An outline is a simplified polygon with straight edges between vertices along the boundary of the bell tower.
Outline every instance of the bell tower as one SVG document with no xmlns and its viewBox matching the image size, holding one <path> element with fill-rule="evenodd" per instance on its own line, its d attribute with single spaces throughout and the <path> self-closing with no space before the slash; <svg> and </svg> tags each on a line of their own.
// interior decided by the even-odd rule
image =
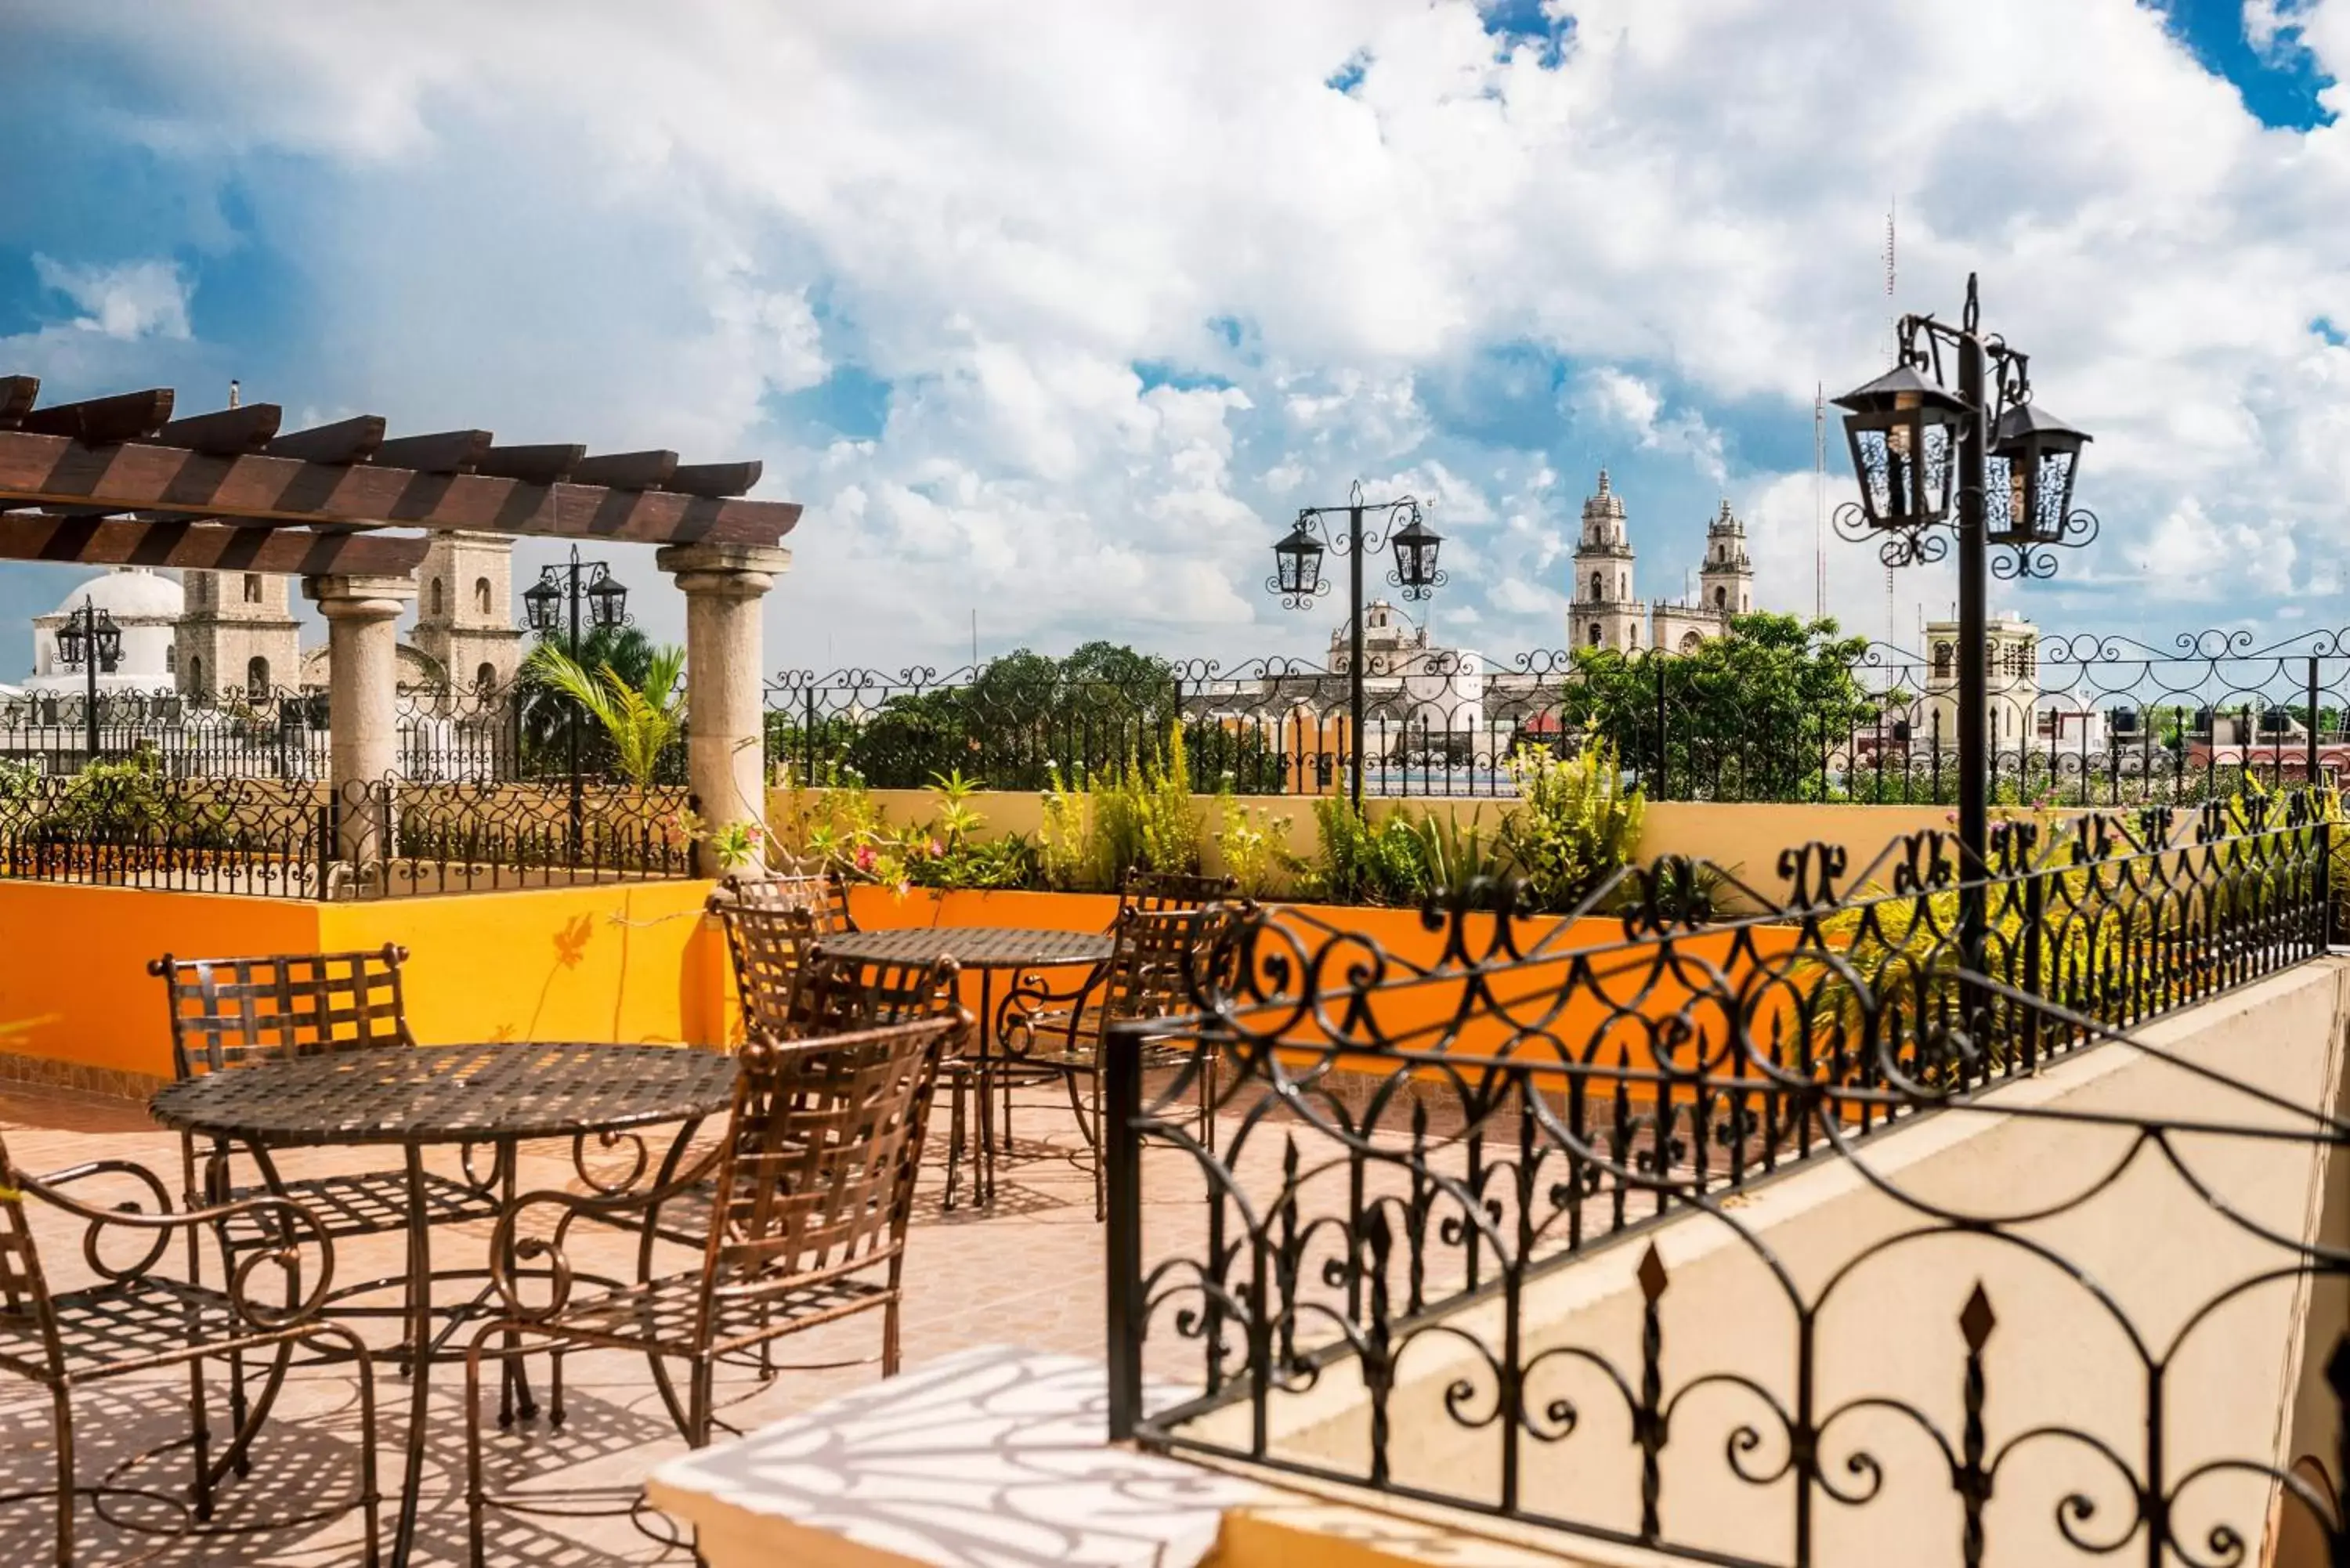
<svg viewBox="0 0 2350 1568">
<path fill-rule="evenodd" d="M 434 534 L 418 574 L 419 590 L 415 646 L 437 664 L 452 691 L 504 690 L 515 680 L 521 655 L 522 631 L 512 621 L 512 538 L 452 531 Z"/>
<path fill-rule="evenodd" d="M 1582 508 L 1580 538 L 1575 555 L 1569 626 L 1571 645 L 1577 648 L 1609 648 L 1629 652 L 1641 647 L 1640 627 L 1645 618 L 1644 607 L 1633 597 L 1634 552 L 1628 539 L 1626 512 L 1621 497 L 1611 491 L 1608 472 L 1599 470 L 1596 493 L 1586 500 Z"/>
<path fill-rule="evenodd" d="M 183 573 L 183 607 L 176 633 L 175 683 L 182 695 L 201 705 L 234 692 L 252 700 L 264 699 L 279 688 L 292 689 L 298 681 L 298 625 L 290 608 L 290 578 L 280 575 L 192 569 Z"/>
<path fill-rule="evenodd" d="M 1752 612 L 1753 568 L 1748 550 L 1744 523 L 1734 514 L 1726 497 L 1708 527 L 1706 553 L 1700 571 L 1700 597 L 1703 608 L 1721 619 Z"/>
</svg>

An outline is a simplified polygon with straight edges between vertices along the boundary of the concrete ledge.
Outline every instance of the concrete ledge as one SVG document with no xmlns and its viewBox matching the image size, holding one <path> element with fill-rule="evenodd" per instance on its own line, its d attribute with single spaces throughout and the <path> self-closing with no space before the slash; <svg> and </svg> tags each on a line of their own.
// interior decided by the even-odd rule
<svg viewBox="0 0 2350 1568">
<path fill-rule="evenodd" d="M 701 1555 L 713 1568 L 824 1568 L 1085 1565 L 1088 1568 L 1195 1568 L 1211 1555 L 1228 1509 L 1271 1495 L 1264 1487 L 1215 1471 L 1106 1444 L 1106 1381 L 1100 1365 L 1074 1357 L 985 1345 L 930 1364 L 737 1439 L 666 1463 L 647 1480 L 652 1502 L 697 1527 Z"/>
</svg>

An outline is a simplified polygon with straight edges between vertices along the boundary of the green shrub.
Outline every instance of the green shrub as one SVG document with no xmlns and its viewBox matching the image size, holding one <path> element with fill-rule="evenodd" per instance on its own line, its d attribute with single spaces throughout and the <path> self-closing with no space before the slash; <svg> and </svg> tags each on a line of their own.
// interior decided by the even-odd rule
<svg viewBox="0 0 2350 1568">
<path fill-rule="evenodd" d="M 1275 897 L 1286 892 L 1306 864 L 1288 849 L 1282 829 L 1276 825 L 1269 809 L 1243 807 L 1228 792 L 1219 796 L 1220 822 L 1215 839 L 1225 874 L 1233 878 L 1242 896 L 1253 898 Z"/>
<path fill-rule="evenodd" d="M 1429 879 L 1422 837 L 1408 810 L 1399 806 L 1374 825 L 1343 795 L 1318 797 L 1314 805 L 1317 839 L 1316 855 L 1305 881 L 1310 895 L 1329 901 L 1401 905 L 1418 903 L 1429 889 Z"/>
<path fill-rule="evenodd" d="M 1525 880 L 1536 907 L 1550 910 L 1569 910 L 1630 858 L 1638 846 L 1645 806 L 1638 789 L 1626 789 L 1614 747 L 1595 743 L 1575 758 L 1560 759 L 1545 749 L 1521 746 L 1507 764 L 1521 803 L 1503 819 L 1498 849 Z"/>
</svg>

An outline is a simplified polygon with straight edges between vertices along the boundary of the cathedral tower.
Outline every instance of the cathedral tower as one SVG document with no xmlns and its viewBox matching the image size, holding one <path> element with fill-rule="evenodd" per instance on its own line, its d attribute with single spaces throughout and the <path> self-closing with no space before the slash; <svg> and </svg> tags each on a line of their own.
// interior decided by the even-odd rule
<svg viewBox="0 0 2350 1568">
<path fill-rule="evenodd" d="M 1752 612 L 1753 569 L 1747 547 L 1744 523 L 1733 514 L 1730 503 L 1725 497 L 1708 528 L 1706 553 L 1700 571 L 1700 597 L 1703 607 L 1723 618 Z"/>
<path fill-rule="evenodd" d="M 512 538 L 451 531 L 433 534 L 419 575 L 419 610 L 414 640 L 419 650 L 436 663 L 452 690 L 503 690 L 515 680 L 521 655 L 522 631 L 514 625 L 512 607 Z"/>
<path fill-rule="evenodd" d="M 292 688 L 298 680 L 298 624 L 291 611 L 289 577 L 273 574 L 192 570 L 183 573 L 184 605 L 176 633 L 175 678 L 180 693 L 201 704 L 237 691 L 250 698 L 265 698 L 278 688 Z"/>
<path fill-rule="evenodd" d="M 1646 618 L 1644 607 L 1633 597 L 1634 552 L 1628 539 L 1625 509 L 1620 497 L 1612 493 L 1607 471 L 1599 471 L 1596 492 L 1582 505 L 1581 537 L 1575 554 L 1570 634 L 1573 646 L 1611 648 L 1628 651 L 1641 647 L 1640 628 Z"/>
</svg>

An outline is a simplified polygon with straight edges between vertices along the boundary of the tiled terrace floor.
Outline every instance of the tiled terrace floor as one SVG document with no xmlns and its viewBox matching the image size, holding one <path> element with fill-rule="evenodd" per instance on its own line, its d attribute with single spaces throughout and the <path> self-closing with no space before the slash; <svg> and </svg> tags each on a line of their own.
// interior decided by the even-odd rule
<svg viewBox="0 0 2350 1568">
<path fill-rule="evenodd" d="M 1024 1096 L 1016 1126 L 1024 1157 L 1004 1166 L 993 1210 L 942 1212 L 938 1139 L 910 1241 L 903 1346 L 909 1366 L 976 1345 L 1007 1343 L 1098 1358 L 1104 1341 L 1101 1228 L 1094 1221 L 1091 1169 L 1068 1157 L 1081 1146 L 1065 1102 L 1055 1109 L 1043 1088 Z M 575 1489 L 603 1485 L 630 1492 L 651 1467 L 682 1449 L 639 1358 L 601 1353 L 568 1358 L 568 1421 L 556 1432 L 541 1417 L 489 1441 L 492 1486 Z M 231 1487 L 222 1516 L 252 1519 L 306 1506 L 352 1480 L 359 1426 L 354 1380 L 342 1369 L 298 1371 L 257 1445 L 254 1477 Z M 21 1169 L 41 1174 L 99 1157 L 140 1161 L 177 1187 L 177 1137 L 152 1126 L 140 1106 L 19 1093 L 0 1096 L 0 1134 Z M 753 1428 L 877 1379 L 880 1318 L 869 1314 L 778 1342 L 775 1359 L 790 1367 L 763 1391 L 750 1371 L 720 1372 L 721 1417 L 737 1428 Z M 82 1563 L 333 1564 L 358 1561 L 354 1522 L 263 1532 L 235 1540 L 164 1542 L 111 1528 L 83 1505 L 78 1540 Z M 184 1371 L 88 1388 L 76 1396 L 78 1475 L 90 1481 L 130 1456 L 185 1436 L 188 1423 Z M 662 1549 L 623 1520 L 492 1514 L 490 1562 L 555 1568 L 691 1560 L 682 1548 Z M 417 1563 L 464 1562 L 463 1366 L 435 1368 Z M 46 1486 L 54 1466 L 47 1395 L 29 1386 L 0 1379 L 0 1494 Z M 388 1550 L 406 1428 L 409 1385 L 379 1362 L 380 1449 Z M 53 1548 L 48 1503 L 0 1504 L 0 1564 L 46 1563 Z M 41 1225 L 44 1259 L 60 1289 L 83 1281 L 80 1222 L 51 1212 Z M 371 1238 L 338 1246 L 338 1281 L 395 1274 L 404 1266 L 398 1238 Z M 521 1187 L 581 1187 L 563 1146 L 531 1146 L 524 1154 Z M 435 1263 L 479 1262 L 487 1224 L 435 1231 Z M 175 1492 L 185 1480 L 185 1452 L 173 1451 L 134 1464 L 124 1477 Z M 591 1258 L 620 1275 L 632 1267 L 634 1241 L 613 1238 L 573 1248 L 583 1269 Z M 332 1152 L 305 1151 L 300 1174 L 328 1169 Z M 671 1267 L 692 1268 L 691 1254 L 669 1249 Z M 214 1433 L 226 1423 L 224 1397 L 215 1405 Z"/>
</svg>

